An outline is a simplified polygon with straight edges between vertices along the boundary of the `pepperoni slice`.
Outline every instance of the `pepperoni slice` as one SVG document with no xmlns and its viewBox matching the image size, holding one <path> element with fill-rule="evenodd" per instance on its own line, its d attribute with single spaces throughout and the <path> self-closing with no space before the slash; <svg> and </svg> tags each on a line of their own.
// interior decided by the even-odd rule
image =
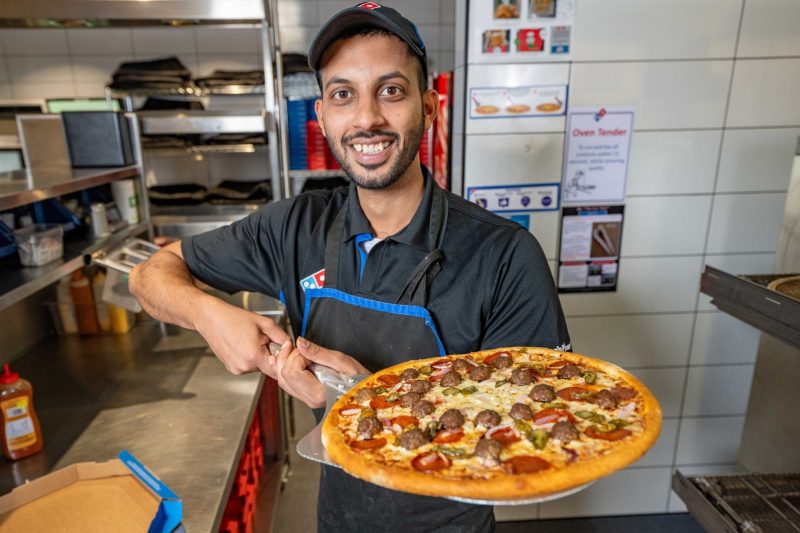
<svg viewBox="0 0 800 533">
<path fill-rule="evenodd" d="M 490 365 L 498 358 L 502 355 L 505 354 L 510 357 L 510 353 L 509 355 L 508 352 L 502 351 L 498 351 L 485 357 L 483 361 L 485 365 Z"/>
<path fill-rule="evenodd" d="M 416 417 L 408 415 L 400 415 L 392 420 L 392 423 L 398 425 L 404 429 L 409 426 L 419 426 L 419 419 Z"/>
<path fill-rule="evenodd" d="M 459 429 L 448 429 L 440 431 L 434 438 L 432 442 L 439 444 L 450 443 L 455 442 L 461 439 L 464 435 L 463 430 Z"/>
<path fill-rule="evenodd" d="M 386 445 L 386 439 L 382 438 L 374 438 L 376 439 L 355 440 L 351 441 L 350 445 L 353 449 L 362 450 L 377 449 L 382 447 Z"/>
<path fill-rule="evenodd" d="M 378 377 L 378 381 L 387 386 L 393 386 L 400 382 L 399 376 L 392 374 L 387 374 Z"/>
<path fill-rule="evenodd" d="M 504 444 L 512 443 L 521 440 L 520 434 L 511 427 L 504 427 L 506 428 L 501 428 L 491 434 L 490 438 Z"/>
<path fill-rule="evenodd" d="M 385 396 L 377 396 L 370 401 L 370 407 L 375 410 L 380 409 L 388 408 L 397 405 L 400 401 L 388 402 Z"/>
<path fill-rule="evenodd" d="M 549 408 L 537 412 L 534 416 L 534 423 L 542 424 L 557 420 L 558 418 L 565 417 L 572 423 L 576 423 L 576 418 L 568 411 L 563 409 Z M 548 419 L 552 417 L 552 421 Z"/>
<path fill-rule="evenodd" d="M 343 416 L 351 416 L 360 413 L 363 407 L 360 405 L 350 403 L 352 404 L 347 404 L 343 406 L 343 407 L 339 409 L 339 414 Z"/>
<path fill-rule="evenodd" d="M 513 457 L 502 464 L 510 474 L 520 474 L 531 473 L 547 469 L 552 465 L 549 462 L 537 456 L 523 455 Z"/>
<path fill-rule="evenodd" d="M 612 387 L 611 392 L 615 394 L 620 400 L 625 401 L 631 399 L 636 396 L 636 391 L 633 389 L 625 387 Z"/>
<path fill-rule="evenodd" d="M 593 426 L 591 426 L 583 432 L 589 437 L 602 440 L 613 441 L 619 440 L 632 434 L 631 430 L 623 429 L 618 429 L 607 432 L 600 432 Z"/>
<path fill-rule="evenodd" d="M 413 468 L 419 471 L 432 471 L 444 469 L 450 466 L 451 462 L 447 457 L 440 453 L 433 451 L 428 452 L 417 455 L 411 462 Z"/>
<path fill-rule="evenodd" d="M 433 362 L 430 366 L 431 366 L 438 369 L 447 368 L 451 366 L 453 362 L 449 359 L 444 358 Z"/>
<path fill-rule="evenodd" d="M 548 368 L 555 369 L 556 369 L 560 368 L 569 364 L 569 361 L 563 360 L 558 360 L 548 365 Z"/>
<path fill-rule="evenodd" d="M 559 390 L 556 394 L 561 399 L 568 401 L 588 401 L 590 395 L 594 392 L 591 388 L 580 386 L 571 386 Z"/>
</svg>

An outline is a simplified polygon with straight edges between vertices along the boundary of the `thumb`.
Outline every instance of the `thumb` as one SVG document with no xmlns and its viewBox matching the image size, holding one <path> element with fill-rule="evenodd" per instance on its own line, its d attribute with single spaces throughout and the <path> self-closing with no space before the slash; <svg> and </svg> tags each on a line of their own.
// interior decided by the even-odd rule
<svg viewBox="0 0 800 533">
<path fill-rule="evenodd" d="M 272 341 L 282 345 L 287 342 L 291 342 L 290 336 L 271 318 L 261 315 L 257 315 L 258 319 L 257 320 L 258 328 Z"/>
<path fill-rule="evenodd" d="M 320 346 L 302 337 L 297 337 L 297 349 L 302 356 L 311 361 L 335 368 L 342 358 L 343 354 Z"/>
</svg>

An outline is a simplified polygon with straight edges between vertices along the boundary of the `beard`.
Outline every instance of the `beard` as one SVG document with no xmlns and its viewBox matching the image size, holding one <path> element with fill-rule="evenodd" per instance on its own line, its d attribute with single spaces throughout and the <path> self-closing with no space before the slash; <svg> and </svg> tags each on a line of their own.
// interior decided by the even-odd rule
<svg viewBox="0 0 800 533">
<path fill-rule="evenodd" d="M 399 135 L 394 132 L 377 130 L 360 132 L 343 137 L 338 144 L 329 137 L 327 140 L 332 153 L 346 175 L 359 187 L 370 190 L 378 190 L 386 188 L 395 183 L 406 171 L 417 155 L 424 132 L 424 114 L 418 125 L 407 132 L 399 152 L 390 163 L 390 167 L 385 173 L 375 175 L 371 173 L 386 163 L 378 165 L 362 165 L 351 162 L 347 157 L 348 144 L 357 139 L 362 140 L 378 137 L 389 137 L 393 139 L 392 146 L 398 145 L 401 139 Z M 356 165 L 359 169 L 366 169 L 368 173 L 360 173 L 355 169 Z"/>
</svg>

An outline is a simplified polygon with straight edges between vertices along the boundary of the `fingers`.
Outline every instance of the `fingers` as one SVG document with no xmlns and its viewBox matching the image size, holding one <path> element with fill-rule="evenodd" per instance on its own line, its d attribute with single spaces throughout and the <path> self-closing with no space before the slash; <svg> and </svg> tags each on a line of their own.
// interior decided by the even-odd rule
<svg viewBox="0 0 800 533">
<path fill-rule="evenodd" d="M 286 350 L 273 357 L 275 371 L 279 385 L 288 393 L 304 402 L 312 408 L 323 406 L 325 402 L 324 386 L 307 369 L 307 362 L 297 350 L 290 351 Z"/>
<path fill-rule="evenodd" d="M 341 352 L 322 347 L 302 337 L 298 337 L 297 342 L 297 349 L 302 356 L 309 360 L 329 367 L 346 374 L 353 375 L 363 373 L 370 373 L 366 368 L 353 358 Z"/>
<path fill-rule="evenodd" d="M 260 330 L 271 340 L 279 344 L 283 344 L 287 342 L 291 342 L 291 339 L 286 331 L 285 331 L 272 319 L 268 317 L 260 315 L 257 315 L 257 322 Z"/>
</svg>

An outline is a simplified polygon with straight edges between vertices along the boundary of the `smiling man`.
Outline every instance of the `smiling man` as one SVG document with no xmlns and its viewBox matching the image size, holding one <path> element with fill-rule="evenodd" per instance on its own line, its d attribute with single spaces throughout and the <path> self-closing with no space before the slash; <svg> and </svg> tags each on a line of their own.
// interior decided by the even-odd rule
<svg viewBox="0 0 800 533">
<path fill-rule="evenodd" d="M 348 374 L 366 373 L 415 358 L 522 345 L 568 349 L 569 339 L 550 270 L 538 243 L 527 230 L 439 188 L 418 159 L 420 140 L 436 115 L 438 95 L 427 88 L 427 49 L 413 24 L 392 9 L 369 1 L 337 13 L 317 34 L 309 52 L 309 63 L 320 81 L 321 97 L 316 103 L 318 120 L 333 152 L 352 184 L 331 192 L 310 192 L 269 205 L 235 224 L 167 246 L 131 273 L 130 286 L 151 316 L 197 330 L 231 372 L 263 371 L 322 416 L 325 390 L 307 367 L 314 361 Z M 335 468 L 323 467 L 318 505 L 319 531 L 415 531 L 424 530 L 491 531 L 494 526 L 492 508 L 396 492 L 360 481 Z M 298 341 L 292 348 L 288 335 L 268 319 L 231 306 L 199 289 L 203 283 L 231 293 L 246 290 L 282 298 Z M 284 345 L 278 357 L 270 357 L 264 347 L 270 340 Z"/>
</svg>

